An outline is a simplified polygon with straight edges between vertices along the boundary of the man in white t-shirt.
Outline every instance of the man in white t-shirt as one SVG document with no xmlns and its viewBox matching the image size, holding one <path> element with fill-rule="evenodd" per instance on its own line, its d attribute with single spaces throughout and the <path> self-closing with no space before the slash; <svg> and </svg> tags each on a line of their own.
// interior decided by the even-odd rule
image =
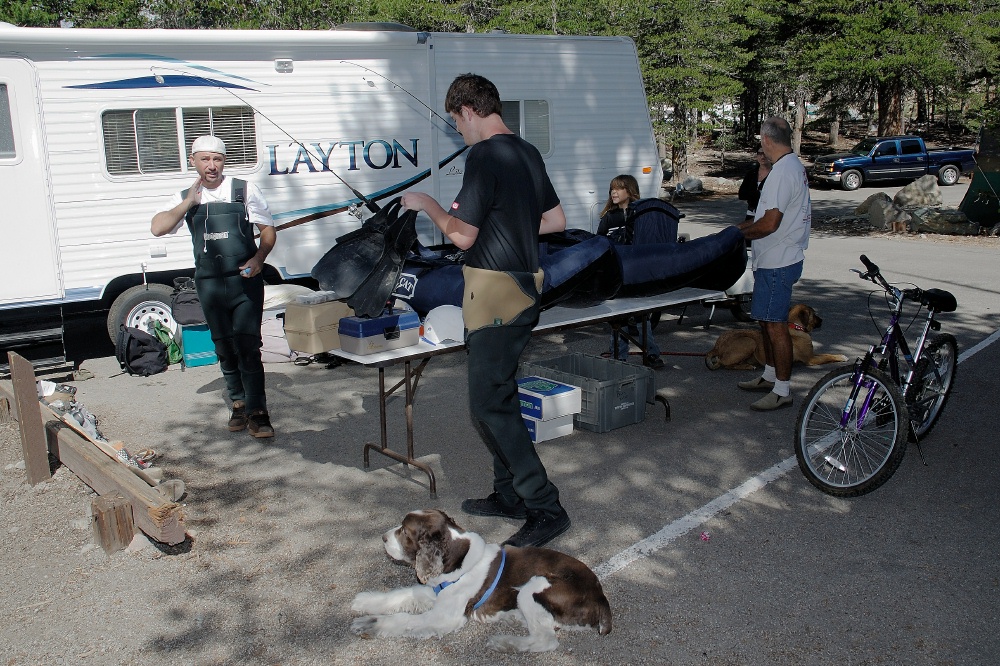
<svg viewBox="0 0 1000 666">
<path fill-rule="evenodd" d="M 195 267 L 195 284 L 233 406 L 228 426 L 233 433 L 246 428 L 256 438 L 274 437 L 266 405 L 264 371 L 260 352 L 264 286 L 262 271 L 265 259 L 275 244 L 276 236 L 270 211 L 259 189 L 251 183 L 223 176 L 227 151 L 224 142 L 213 136 L 202 136 L 193 141 L 190 162 L 199 175 L 190 188 L 174 195 L 169 207 L 152 217 L 151 230 L 154 237 L 174 233 L 186 222 L 192 236 Z M 259 247 L 254 238 L 254 228 L 260 234 Z"/>
<path fill-rule="evenodd" d="M 750 406 L 753 410 L 768 411 L 792 405 L 789 385 L 793 354 L 787 318 L 791 302 L 792 285 L 800 278 L 811 227 L 811 203 L 806 170 L 791 148 L 791 128 L 783 118 L 771 117 L 763 123 L 761 129 L 761 147 L 773 167 L 763 186 L 753 221 L 745 221 L 738 226 L 752 243 L 752 266 L 755 282 L 750 315 L 761 324 L 765 355 L 765 368 L 761 377 L 737 384 L 742 390 L 770 392 Z"/>
</svg>

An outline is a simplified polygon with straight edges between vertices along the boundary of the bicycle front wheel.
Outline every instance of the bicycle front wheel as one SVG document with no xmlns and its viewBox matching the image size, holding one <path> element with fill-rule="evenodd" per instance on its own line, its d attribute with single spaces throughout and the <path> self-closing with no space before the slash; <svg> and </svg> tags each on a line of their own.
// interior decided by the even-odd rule
<svg viewBox="0 0 1000 666">
<path fill-rule="evenodd" d="M 906 402 L 910 410 L 911 424 L 911 441 L 916 441 L 929 433 L 937 421 L 946 403 L 957 372 L 958 347 L 956 339 L 951 334 L 940 334 L 932 339 L 924 348 L 922 355 L 915 368 L 912 382 L 907 390 Z"/>
<path fill-rule="evenodd" d="M 909 426 L 908 414 L 900 389 L 883 373 L 873 369 L 865 373 L 856 400 L 850 404 L 854 374 L 853 368 L 846 367 L 828 372 L 809 392 L 797 420 L 795 438 L 795 449 L 799 467 L 809 482 L 827 494 L 840 497 L 860 496 L 876 489 L 888 480 L 896 470 L 904 457 Z M 845 410 L 849 411 L 846 426 L 841 423 Z"/>
</svg>

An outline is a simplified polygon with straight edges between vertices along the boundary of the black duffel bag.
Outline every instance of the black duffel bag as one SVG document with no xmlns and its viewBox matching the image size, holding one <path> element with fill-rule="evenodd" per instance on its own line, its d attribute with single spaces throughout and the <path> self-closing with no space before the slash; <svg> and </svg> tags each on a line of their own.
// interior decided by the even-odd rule
<svg viewBox="0 0 1000 666">
<path fill-rule="evenodd" d="M 194 278 L 179 277 L 174 279 L 174 289 L 171 296 L 171 311 L 174 321 L 181 325 L 195 325 L 206 324 L 206 319 L 195 286 Z"/>
</svg>

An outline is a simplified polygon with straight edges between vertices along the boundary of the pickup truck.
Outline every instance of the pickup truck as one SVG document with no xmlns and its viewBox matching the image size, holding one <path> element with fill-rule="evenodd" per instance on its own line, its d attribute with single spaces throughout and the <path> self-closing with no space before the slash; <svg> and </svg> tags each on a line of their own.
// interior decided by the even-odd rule
<svg viewBox="0 0 1000 666">
<path fill-rule="evenodd" d="M 927 174 L 936 175 L 941 185 L 955 185 L 962 174 L 971 172 L 975 169 L 974 149 L 927 149 L 922 138 L 914 136 L 891 136 L 887 137 L 869 137 L 857 144 L 849 153 L 821 156 L 816 159 L 810 174 L 812 180 L 828 183 L 839 183 L 844 190 L 856 190 L 864 183 L 880 180 L 912 180 Z"/>
</svg>

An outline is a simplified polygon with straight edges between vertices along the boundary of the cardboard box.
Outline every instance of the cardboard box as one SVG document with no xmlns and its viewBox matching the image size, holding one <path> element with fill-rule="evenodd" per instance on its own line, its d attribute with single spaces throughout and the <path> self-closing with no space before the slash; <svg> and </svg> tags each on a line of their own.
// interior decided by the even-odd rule
<svg viewBox="0 0 1000 666">
<path fill-rule="evenodd" d="M 537 443 L 549 440 L 573 433 L 573 413 L 551 419 L 540 421 L 528 418 L 522 418 L 527 428 L 533 443 Z"/>
<path fill-rule="evenodd" d="M 338 329 L 341 349 L 359 355 L 366 355 L 414 345 L 419 341 L 420 318 L 415 311 L 395 310 L 390 314 L 373 318 L 345 317 L 340 320 Z"/>
<path fill-rule="evenodd" d="M 329 301 L 316 304 L 305 304 L 291 303 L 286 306 L 284 323 L 285 337 L 291 350 L 309 354 L 316 354 L 340 348 L 340 339 L 338 333 L 340 319 L 354 313 L 345 303 L 338 301 Z"/>
<path fill-rule="evenodd" d="M 218 362 L 214 343 L 211 338 L 211 333 L 207 324 L 200 324 L 196 325 L 181 325 L 181 344 L 183 355 L 183 367 L 194 367 L 214 364 Z"/>
<path fill-rule="evenodd" d="M 545 421 L 556 418 L 579 413 L 582 408 L 582 393 L 579 387 L 566 384 L 546 378 L 535 376 L 528 376 L 518 379 L 520 410 L 523 417 L 538 421 Z"/>
</svg>

